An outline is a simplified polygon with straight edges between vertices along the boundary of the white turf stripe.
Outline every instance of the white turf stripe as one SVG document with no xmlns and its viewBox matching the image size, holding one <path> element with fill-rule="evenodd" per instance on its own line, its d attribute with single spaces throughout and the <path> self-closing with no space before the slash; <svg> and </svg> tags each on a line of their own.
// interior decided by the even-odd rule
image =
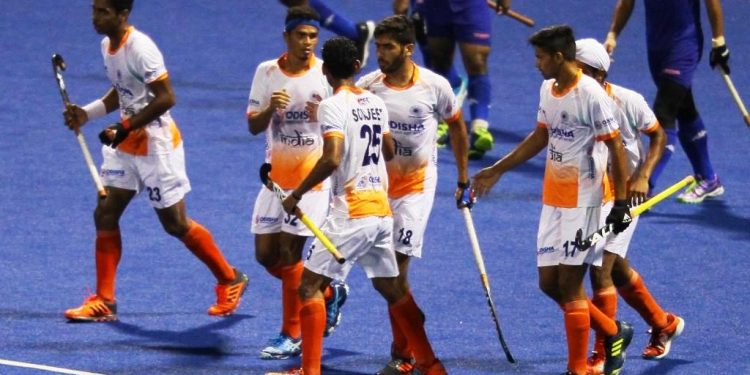
<svg viewBox="0 0 750 375">
<path fill-rule="evenodd" d="M 30 368 L 40 370 L 53 372 L 65 374 L 78 375 L 105 375 L 103 374 L 83 371 L 75 370 L 43 365 L 8 360 L 0 359 L 0 365 L 14 366 L 17 367 Z"/>
</svg>

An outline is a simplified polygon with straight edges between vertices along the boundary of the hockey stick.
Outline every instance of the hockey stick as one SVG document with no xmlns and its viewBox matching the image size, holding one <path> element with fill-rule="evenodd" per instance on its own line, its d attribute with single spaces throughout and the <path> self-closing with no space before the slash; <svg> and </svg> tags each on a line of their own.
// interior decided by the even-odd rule
<svg viewBox="0 0 750 375">
<path fill-rule="evenodd" d="M 107 193 L 102 183 L 99 175 L 82 133 L 78 127 L 75 132 L 78 142 L 82 152 L 89 171 L 97 189 L 99 198 L 102 199 L 106 197 Z M 65 62 L 60 54 L 53 54 L 51 60 L 53 69 L 58 87 L 63 103 L 66 108 L 70 105 L 70 101 L 63 78 L 62 73 L 66 68 Z"/>
<path fill-rule="evenodd" d="M 652 197 L 645 202 L 635 207 L 630 211 L 632 217 L 637 216 L 644 212 L 694 181 L 694 177 L 692 175 L 684 178 L 663 191 Z M 586 240 L 582 239 L 582 229 L 578 229 L 576 233 L 575 244 L 580 251 L 588 250 L 590 247 L 601 241 L 611 234 L 613 229 L 612 224 L 606 224 L 587 237 Z"/>
<path fill-rule="evenodd" d="M 469 208 L 463 206 L 462 211 L 477 266 L 480 273 L 481 281 L 495 326 L 500 343 L 507 359 L 511 363 L 515 363 L 515 360 L 512 355 L 504 338 L 500 325 L 499 320 L 494 303 L 492 299 L 489 281 L 487 276 L 483 258 Z"/>
<path fill-rule="evenodd" d="M 723 68 L 720 67 L 720 72 L 726 84 L 726 85 L 739 109 L 747 126 L 750 127 L 750 115 L 738 93 L 731 79 L 729 74 L 726 73 Z"/>
<path fill-rule="evenodd" d="M 332 255 L 339 264 L 344 264 L 346 260 L 336 248 L 334 244 L 330 240 L 312 221 L 299 207 L 295 207 L 295 214 L 305 225 Z M 264 163 L 260 169 L 260 178 L 262 182 L 269 190 L 273 191 L 278 198 L 283 202 L 287 197 L 283 190 L 271 179 L 269 174 L 272 168 L 270 163 Z"/>
<path fill-rule="evenodd" d="M 486 0 L 488 6 L 494 10 L 498 14 L 502 15 L 506 15 L 520 22 L 529 27 L 533 27 L 535 25 L 535 21 L 532 19 L 511 9 L 509 9 L 502 14 L 499 4 L 494 0 Z"/>
</svg>

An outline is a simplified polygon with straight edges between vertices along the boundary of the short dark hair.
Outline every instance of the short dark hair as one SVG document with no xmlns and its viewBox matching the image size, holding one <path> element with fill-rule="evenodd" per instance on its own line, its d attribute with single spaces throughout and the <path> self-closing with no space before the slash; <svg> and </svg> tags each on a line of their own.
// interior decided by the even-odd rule
<svg viewBox="0 0 750 375">
<path fill-rule="evenodd" d="M 109 0 L 110 5 L 114 8 L 117 13 L 120 13 L 125 10 L 132 11 L 134 0 Z"/>
<path fill-rule="evenodd" d="M 377 37 L 387 34 L 391 36 L 395 40 L 402 45 L 415 43 L 415 30 L 414 25 L 410 18 L 404 15 L 395 15 L 384 18 L 377 26 L 374 31 L 374 36 Z"/>
<path fill-rule="evenodd" d="M 564 59 L 568 61 L 574 61 L 576 56 L 576 47 L 574 34 L 572 28 L 567 25 L 554 25 L 542 29 L 534 33 L 529 39 L 530 44 L 552 54 L 559 52 L 563 55 Z"/>
<path fill-rule="evenodd" d="M 330 75 L 337 79 L 345 79 L 353 76 L 355 72 L 355 62 L 359 57 L 358 49 L 353 41 L 347 38 L 341 37 L 335 37 L 325 42 L 322 49 L 322 56 L 324 63 L 326 69 Z"/>
<path fill-rule="evenodd" d="M 286 14 L 285 23 L 295 19 L 312 20 L 318 21 L 320 18 L 319 14 L 312 8 L 308 6 L 295 6 L 293 7 L 289 7 Z"/>
</svg>

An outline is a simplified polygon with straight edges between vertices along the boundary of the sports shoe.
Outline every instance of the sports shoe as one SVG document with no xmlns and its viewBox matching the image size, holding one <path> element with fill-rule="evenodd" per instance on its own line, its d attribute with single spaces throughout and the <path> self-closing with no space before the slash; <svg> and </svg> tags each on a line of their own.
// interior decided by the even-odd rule
<svg viewBox="0 0 750 375">
<path fill-rule="evenodd" d="M 397 375 L 412 374 L 414 367 L 414 359 L 393 358 L 386 366 L 377 372 L 376 375 Z"/>
<path fill-rule="evenodd" d="M 332 290 L 332 295 L 330 299 L 326 300 L 326 325 L 324 333 L 324 337 L 327 337 L 334 332 L 340 323 L 341 319 L 341 308 L 344 304 L 347 298 L 349 291 L 349 286 L 342 281 L 334 280 L 329 284 Z"/>
<path fill-rule="evenodd" d="M 449 125 L 444 122 L 439 122 L 437 130 L 437 139 L 436 143 L 439 148 L 443 148 L 446 147 L 449 141 Z"/>
<path fill-rule="evenodd" d="M 435 358 L 435 360 L 429 367 L 425 368 L 418 368 L 416 364 L 411 374 L 414 375 L 448 375 L 446 370 L 439 359 Z"/>
<path fill-rule="evenodd" d="M 356 25 L 359 36 L 355 42 L 358 50 L 358 54 L 361 64 L 360 68 L 365 68 L 369 54 L 369 44 L 372 39 L 374 35 L 375 23 L 372 21 L 364 21 L 366 22 L 361 22 Z"/>
<path fill-rule="evenodd" d="M 648 344 L 641 355 L 645 359 L 651 359 L 655 360 L 664 358 L 669 353 L 671 346 L 671 342 L 675 339 L 680 336 L 684 329 L 685 323 L 683 319 L 675 315 L 668 313 L 667 317 L 668 323 L 667 327 L 660 330 L 653 327 L 651 331 L 651 337 Z"/>
<path fill-rule="evenodd" d="M 485 128 L 474 128 L 471 133 L 471 148 L 485 152 L 492 149 L 494 140 L 492 134 Z"/>
<path fill-rule="evenodd" d="M 719 196 L 724 193 L 724 188 L 717 175 L 714 179 L 695 181 L 687 187 L 685 191 L 678 195 L 677 200 L 683 203 L 690 203 L 694 204 L 701 203 L 704 199 Z"/>
<path fill-rule="evenodd" d="M 298 356 L 301 354 L 301 339 L 294 339 L 281 332 L 278 336 L 268 341 L 267 346 L 260 351 L 260 359 L 285 359 Z"/>
<path fill-rule="evenodd" d="M 246 274 L 235 268 L 235 280 L 230 284 L 218 284 L 215 288 L 217 298 L 217 302 L 208 309 L 208 314 L 214 316 L 227 316 L 233 314 L 239 306 L 241 298 L 245 291 L 249 280 Z"/>
<path fill-rule="evenodd" d="M 303 373 L 303 369 L 301 368 L 296 368 L 288 370 L 277 372 L 266 372 L 265 375 L 304 375 Z"/>
<path fill-rule="evenodd" d="M 618 375 L 624 365 L 626 357 L 626 349 L 629 345 L 633 336 L 633 328 L 629 323 L 621 321 L 616 321 L 618 328 L 617 334 L 613 336 L 605 338 L 605 353 L 604 374 L 609 375 Z"/>
<path fill-rule="evenodd" d="M 591 356 L 587 360 L 587 375 L 600 375 L 604 374 L 605 355 L 601 354 L 596 351 L 594 351 Z"/>
<path fill-rule="evenodd" d="M 78 322 L 104 322 L 117 320 L 117 307 L 116 302 L 110 303 L 106 302 L 95 293 L 84 300 L 83 304 L 76 308 L 65 310 L 65 316 L 68 320 Z"/>
</svg>

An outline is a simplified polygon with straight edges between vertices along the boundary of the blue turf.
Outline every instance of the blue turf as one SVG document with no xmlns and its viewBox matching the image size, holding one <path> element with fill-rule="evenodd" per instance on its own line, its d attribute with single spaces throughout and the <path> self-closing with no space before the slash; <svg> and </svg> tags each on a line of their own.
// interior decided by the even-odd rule
<svg viewBox="0 0 750 375">
<path fill-rule="evenodd" d="M 135 199 L 123 218 L 124 253 L 118 280 L 119 324 L 65 324 L 62 312 L 84 300 L 86 286 L 94 287 L 92 211 L 95 203 L 94 190 L 73 135 L 62 124 L 61 105 L 48 60 L 53 52 L 60 52 L 69 64 L 65 76 L 72 100 L 84 104 L 107 90 L 97 36 L 90 25 L 90 1 L 8 0 L 0 13 L 0 48 L 3 52 L 0 121 L 6 129 L 0 141 L 0 245 L 0 358 L 112 374 L 257 374 L 294 365 L 296 361 L 260 361 L 256 354 L 279 327 L 279 283 L 255 263 L 249 225 L 264 139 L 248 135 L 244 118 L 246 99 L 255 65 L 283 52 L 281 34 L 284 9 L 277 1 L 137 1 L 131 21 L 153 37 L 163 51 L 178 100 L 173 113 L 186 138 L 187 164 L 194 191 L 187 198 L 190 214 L 210 229 L 230 260 L 250 275 L 250 286 L 237 316 L 217 320 L 204 314 L 214 297 L 212 275 L 175 240 L 164 233 L 144 198 Z M 566 355 L 562 314 L 537 288 L 534 252 L 543 160 L 540 156 L 504 177 L 492 195 L 476 204 L 474 218 L 506 338 L 519 364 L 511 367 L 504 359 L 492 325 L 460 213 L 454 207 L 455 170 L 450 152 L 440 151 L 441 176 L 422 261 L 414 262 L 410 277 L 416 298 L 427 315 L 427 329 L 437 352 L 452 374 L 556 374 L 564 371 Z M 750 343 L 745 311 L 750 302 L 746 265 L 750 239 L 750 205 L 744 197 L 750 177 L 746 153 L 750 137 L 719 75 L 702 62 L 696 74 L 694 94 L 708 130 L 712 160 L 728 192 L 721 198 L 695 207 L 666 201 L 644 217 L 632 246 L 631 260 L 663 306 L 684 316 L 688 328 L 667 359 L 657 363 L 640 360 L 639 353 L 647 339 L 645 324 L 621 302 L 621 317 L 634 323 L 637 331 L 624 374 L 695 374 L 750 373 L 750 361 L 743 351 Z M 532 30 L 506 18 L 495 19 L 490 73 L 494 88 L 490 121 L 497 144 L 485 160 L 470 163 L 474 172 L 508 151 L 533 128 L 541 79 L 526 41 Z M 370 374 L 387 362 L 390 337 L 384 305 L 359 269 L 350 276 L 351 293 L 343 312 L 342 325 L 325 341 L 324 362 L 329 374 Z M 518 10 L 536 19 L 538 25 L 569 22 L 581 37 L 603 37 L 611 19 L 611 2 L 529 0 L 514 2 Z M 611 80 L 639 91 L 651 102 L 655 91 L 647 70 L 642 3 L 638 5 L 619 43 Z M 727 1 L 724 6 L 733 77 L 739 91 L 750 101 L 750 42 L 745 23 L 750 10 L 745 2 Z M 330 0 L 337 10 L 358 20 L 379 19 L 391 12 L 389 1 Z M 683 151 L 678 150 L 661 178 L 664 187 L 691 171 Z M 96 160 L 101 160 L 95 134 L 107 124 L 100 120 L 83 129 Z M 0 365 L 0 374 L 32 374 L 38 371 Z M 372 53 L 368 70 L 377 66 Z"/>
</svg>

